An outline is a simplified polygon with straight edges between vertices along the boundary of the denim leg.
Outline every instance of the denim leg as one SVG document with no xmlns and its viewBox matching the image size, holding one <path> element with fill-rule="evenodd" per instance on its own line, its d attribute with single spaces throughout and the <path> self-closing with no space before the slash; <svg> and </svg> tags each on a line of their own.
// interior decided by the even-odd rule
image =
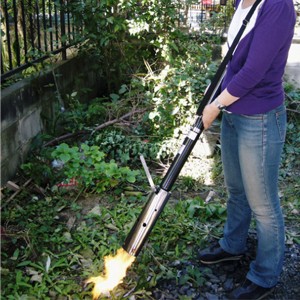
<svg viewBox="0 0 300 300">
<path fill-rule="evenodd" d="M 224 114 L 222 119 L 221 142 L 222 151 L 221 151 L 225 181 L 225 184 L 228 192 L 227 213 L 227 220 L 224 227 L 224 236 L 219 242 L 222 248 L 227 252 L 233 254 L 239 254 L 244 252 L 246 248 L 246 244 L 251 217 L 251 212 L 245 193 L 242 178 L 239 160 L 237 159 L 239 155 L 238 144 L 238 134 L 232 120 L 232 115 Z"/>
<path fill-rule="evenodd" d="M 285 245 L 284 238 L 284 222 L 278 194 L 278 174 L 282 150 L 285 137 L 286 123 L 286 113 L 284 107 L 280 107 L 254 120 L 251 118 L 251 123 L 261 129 L 261 133 L 257 132 L 256 136 L 259 140 L 250 140 L 248 144 L 241 149 L 240 156 L 240 160 L 243 161 L 242 176 L 244 179 L 244 185 L 248 200 L 256 222 L 258 244 L 256 258 L 251 264 L 247 278 L 253 282 L 259 285 L 267 288 L 276 285 L 282 269 Z"/>
<path fill-rule="evenodd" d="M 231 178 L 232 181 L 236 180 L 238 184 L 243 186 L 245 198 L 249 205 L 256 221 L 258 243 L 256 259 L 251 263 L 247 278 L 258 285 L 265 287 L 273 287 L 277 282 L 282 269 L 284 253 L 284 223 L 278 195 L 278 173 L 281 154 L 285 137 L 286 119 L 285 108 L 282 106 L 266 114 L 250 116 L 233 115 L 229 117 L 237 132 L 237 155 L 240 166 L 240 177 Z M 232 231 L 227 229 L 232 221 L 227 221 L 224 231 L 224 238 L 230 246 L 229 240 L 234 238 L 225 235 L 230 235 Z M 243 212 L 235 208 L 234 213 L 240 212 L 249 222 L 249 210 Z M 224 250 L 227 245 L 223 240 L 220 243 Z M 227 182 L 229 189 L 229 203 L 232 197 L 230 190 L 230 186 Z M 240 226 L 245 226 L 245 222 L 240 222 Z M 228 218 L 232 218 L 232 213 L 229 212 Z M 226 177 L 233 174 L 224 173 Z"/>
</svg>

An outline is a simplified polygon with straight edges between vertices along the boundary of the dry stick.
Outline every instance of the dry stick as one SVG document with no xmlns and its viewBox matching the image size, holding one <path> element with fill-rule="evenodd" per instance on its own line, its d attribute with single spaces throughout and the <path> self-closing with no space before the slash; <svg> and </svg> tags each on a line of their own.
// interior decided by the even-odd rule
<svg viewBox="0 0 300 300">
<path fill-rule="evenodd" d="M 292 109 L 287 108 L 286 110 L 290 112 L 297 113 L 295 114 L 300 114 L 300 111 Z"/>
<path fill-rule="evenodd" d="M 51 146 L 60 142 L 61 141 L 68 139 L 72 137 L 77 137 L 75 136 L 86 134 L 90 132 L 91 131 L 85 130 L 80 131 L 75 133 L 68 133 L 56 138 L 54 138 L 54 139 L 50 141 L 45 144 L 44 143 L 44 147 Z"/>
<path fill-rule="evenodd" d="M 139 113 L 143 113 L 147 110 L 145 109 L 138 109 L 140 110 L 135 110 L 128 113 L 119 118 L 114 119 L 106 122 L 98 126 L 93 130 L 92 131 L 86 130 L 79 131 L 75 133 L 68 133 L 59 137 L 56 138 L 44 144 L 44 147 L 51 146 L 57 143 L 70 138 L 73 137 L 75 137 L 79 135 L 87 134 L 94 131 L 98 131 L 104 128 L 114 124 L 118 122 L 122 121 L 127 118 L 135 114 Z"/>
<path fill-rule="evenodd" d="M 289 99 L 287 100 L 289 100 L 294 103 L 296 102 L 296 104 L 299 104 L 300 102 L 295 101 L 293 98 L 286 93 L 285 92 L 285 97 Z M 295 113 L 300 114 L 300 111 L 293 109 L 288 108 L 285 110 Z"/>
<path fill-rule="evenodd" d="M 12 195 L 11 195 L 9 199 L 3 203 L 4 204 L 0 207 L 0 211 L 1 210 L 12 200 L 22 191 L 31 183 L 32 179 L 27 180 L 21 187 L 20 185 L 20 188 Z"/>
<path fill-rule="evenodd" d="M 60 109 L 63 110 L 65 109 L 64 103 L 59 89 L 58 84 L 56 77 L 56 75 L 54 71 L 54 69 L 52 69 L 52 72 L 53 76 L 56 89 L 57 93 L 57 98 L 59 102 L 60 106 Z"/>
<path fill-rule="evenodd" d="M 128 113 L 122 116 L 121 118 L 117 118 L 113 120 L 107 121 L 107 122 L 100 125 L 95 128 L 94 130 L 97 131 L 104 128 L 114 124 L 127 118 L 137 113 L 142 113 L 146 111 L 146 109 L 139 109 L 141 110 L 136 110 Z"/>
</svg>

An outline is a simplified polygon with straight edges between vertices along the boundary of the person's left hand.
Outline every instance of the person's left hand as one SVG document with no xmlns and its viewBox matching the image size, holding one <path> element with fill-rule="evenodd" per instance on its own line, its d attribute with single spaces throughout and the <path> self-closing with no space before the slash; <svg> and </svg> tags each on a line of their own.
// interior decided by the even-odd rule
<svg viewBox="0 0 300 300">
<path fill-rule="evenodd" d="M 205 107 L 203 112 L 202 119 L 204 127 L 204 129 L 208 129 L 211 125 L 215 119 L 216 119 L 220 112 L 220 111 L 217 106 L 213 103 L 212 103 L 210 104 L 209 104 Z"/>
</svg>

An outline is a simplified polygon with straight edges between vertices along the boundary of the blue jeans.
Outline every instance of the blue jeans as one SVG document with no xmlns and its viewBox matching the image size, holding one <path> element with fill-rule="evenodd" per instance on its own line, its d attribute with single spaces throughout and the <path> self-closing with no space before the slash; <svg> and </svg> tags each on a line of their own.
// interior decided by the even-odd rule
<svg viewBox="0 0 300 300">
<path fill-rule="evenodd" d="M 286 111 L 283 104 L 275 109 L 265 114 L 251 115 L 252 116 L 224 113 L 222 120 L 221 138 L 222 160 L 226 186 L 228 191 L 227 220 L 224 229 L 224 235 L 220 242 L 221 247 L 227 252 L 233 254 L 239 254 L 245 252 L 248 231 L 252 215 L 255 219 L 256 223 L 258 245 L 255 260 L 251 263 L 247 278 L 256 284 L 266 288 L 275 286 L 282 270 L 285 248 L 284 222 L 278 194 L 278 175 L 281 155 L 286 133 Z"/>
</svg>

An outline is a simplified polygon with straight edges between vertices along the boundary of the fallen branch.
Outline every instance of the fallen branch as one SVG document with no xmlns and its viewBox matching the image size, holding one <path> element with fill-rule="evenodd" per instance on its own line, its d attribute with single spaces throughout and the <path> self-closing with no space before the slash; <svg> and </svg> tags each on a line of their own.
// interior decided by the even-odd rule
<svg viewBox="0 0 300 300">
<path fill-rule="evenodd" d="M 76 137 L 80 135 L 84 135 L 92 132 L 101 130 L 102 129 L 117 123 L 120 122 L 121 122 L 130 117 L 134 115 L 134 114 L 143 113 L 147 110 L 145 109 L 137 109 L 139 110 L 134 110 L 118 118 L 111 120 L 108 121 L 98 126 L 92 130 L 83 130 L 73 133 L 68 133 L 54 139 L 44 144 L 44 147 L 51 146 L 52 146 L 59 143 L 60 142 L 66 140 L 70 138 Z"/>
<path fill-rule="evenodd" d="M 128 113 L 119 118 L 117 118 L 113 120 L 108 121 L 96 127 L 94 130 L 97 131 L 104 128 L 114 124 L 118 122 L 122 121 L 127 118 L 130 117 L 135 114 L 139 113 L 143 113 L 147 110 L 145 109 L 139 109 L 141 110 L 136 110 Z"/>
<path fill-rule="evenodd" d="M 59 143 L 60 142 L 64 140 L 66 140 L 72 137 L 76 137 L 77 136 L 86 134 L 90 132 L 91 131 L 85 130 L 80 131 L 75 133 L 68 133 L 56 138 L 54 138 L 54 139 L 50 141 L 43 145 L 45 146 L 43 147 L 52 146 Z"/>
</svg>

